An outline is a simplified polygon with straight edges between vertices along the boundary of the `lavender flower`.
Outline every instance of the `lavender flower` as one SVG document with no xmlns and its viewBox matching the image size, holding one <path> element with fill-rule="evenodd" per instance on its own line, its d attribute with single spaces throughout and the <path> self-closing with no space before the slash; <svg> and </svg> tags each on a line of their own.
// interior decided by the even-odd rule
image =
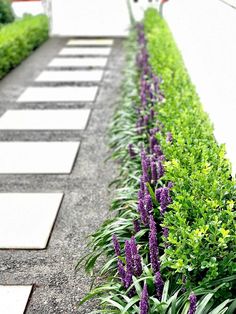
<svg viewBox="0 0 236 314">
<path fill-rule="evenodd" d="M 140 225 L 140 221 L 138 219 L 134 219 L 136 220 L 133 220 L 133 224 L 135 233 L 138 233 L 141 229 Z"/>
<path fill-rule="evenodd" d="M 160 199 L 162 188 L 158 188 L 155 192 L 156 199 L 159 203 L 160 201 Z"/>
<path fill-rule="evenodd" d="M 157 239 L 157 234 L 156 227 L 154 219 L 152 215 L 150 215 L 149 226 L 150 226 L 149 239 L 149 243 L 150 259 L 153 271 L 155 273 L 160 270 L 159 257 L 159 253 Z"/>
<path fill-rule="evenodd" d="M 172 203 L 172 199 L 170 195 L 170 191 L 168 187 L 163 187 L 165 188 L 162 188 L 160 196 L 161 213 L 164 214 L 166 210 L 168 205 Z"/>
<path fill-rule="evenodd" d="M 116 256 L 120 256 L 121 254 L 120 245 L 116 236 L 116 235 L 113 234 L 112 237 L 113 246 L 116 254 Z"/>
<path fill-rule="evenodd" d="M 147 194 L 146 194 L 144 198 L 146 210 L 147 213 L 150 213 L 152 211 L 153 207 L 153 205 L 151 197 L 149 193 Z"/>
<path fill-rule="evenodd" d="M 151 137 L 150 135 L 150 139 L 149 142 L 150 140 L 150 144 L 151 152 L 154 153 L 155 152 L 154 147 L 158 146 L 158 142 L 155 136 L 153 134 Z"/>
<path fill-rule="evenodd" d="M 158 164 L 158 179 L 159 179 L 164 176 L 164 167 L 161 161 L 159 161 Z"/>
<path fill-rule="evenodd" d="M 151 161 L 151 179 L 153 184 L 155 184 L 157 181 L 158 176 L 157 173 L 157 168 L 156 163 L 155 161 Z"/>
<path fill-rule="evenodd" d="M 150 162 L 148 157 L 147 157 L 145 152 L 143 150 L 141 153 L 141 160 L 142 166 L 143 178 L 144 182 L 148 182 L 150 181 L 149 178 L 149 166 Z"/>
<path fill-rule="evenodd" d="M 167 132 L 166 141 L 172 143 L 173 141 L 173 137 L 171 132 Z"/>
<path fill-rule="evenodd" d="M 142 199 L 140 199 L 138 205 L 138 210 L 140 214 L 142 223 L 145 225 L 149 224 L 148 223 L 148 214 L 144 205 L 144 203 Z"/>
<path fill-rule="evenodd" d="M 124 286 L 126 283 L 126 273 L 122 262 L 119 258 L 117 263 L 118 273 L 121 281 L 123 284 Z"/>
<path fill-rule="evenodd" d="M 127 239 L 125 242 L 125 250 L 126 268 L 125 285 L 126 288 L 130 287 L 130 286 L 132 283 L 133 267 L 133 263 L 131 247 L 130 243 Z"/>
<path fill-rule="evenodd" d="M 167 239 L 169 235 L 169 229 L 165 227 L 162 229 L 162 230 L 164 238 Z"/>
<path fill-rule="evenodd" d="M 134 273 L 136 276 L 140 276 L 142 273 L 141 257 L 140 256 L 138 253 L 136 242 L 134 237 L 131 237 L 130 243 L 133 260 L 134 268 Z"/>
<path fill-rule="evenodd" d="M 131 159 L 132 159 L 136 157 L 136 154 L 133 147 L 133 144 L 129 144 L 128 147 L 129 154 Z"/>
<path fill-rule="evenodd" d="M 153 153 L 158 157 L 159 157 L 163 155 L 162 149 L 161 151 L 160 145 L 157 145 L 157 144 L 153 146 Z"/>
<path fill-rule="evenodd" d="M 141 298 L 139 306 L 140 310 L 140 314 L 148 314 L 149 306 L 148 298 L 149 299 L 148 293 L 147 286 L 148 285 L 144 284 L 143 291 L 142 290 Z"/>
<path fill-rule="evenodd" d="M 155 284 L 157 296 L 158 300 L 161 301 L 164 285 L 164 282 L 159 271 L 158 271 L 155 276 Z"/>
<path fill-rule="evenodd" d="M 189 309 L 188 314 L 194 314 L 196 312 L 197 306 L 197 298 L 195 294 L 193 293 L 192 292 L 189 298 L 190 304 L 190 305 Z"/>
</svg>

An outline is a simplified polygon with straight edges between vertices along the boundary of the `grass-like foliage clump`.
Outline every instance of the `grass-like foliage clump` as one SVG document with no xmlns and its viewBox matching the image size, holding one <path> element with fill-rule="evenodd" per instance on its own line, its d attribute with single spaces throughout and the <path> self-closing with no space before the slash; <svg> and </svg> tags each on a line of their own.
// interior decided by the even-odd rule
<svg viewBox="0 0 236 314">
<path fill-rule="evenodd" d="M 225 156 L 224 146 L 219 146 L 214 139 L 212 126 L 207 116 L 203 111 L 197 95 L 185 68 L 180 54 L 165 22 L 153 8 L 146 12 L 143 24 L 137 24 L 131 32 L 127 45 L 127 59 L 120 107 L 114 117 L 110 132 L 110 146 L 112 150 L 112 157 L 119 162 L 120 174 L 114 184 L 118 193 L 111 206 L 115 214 L 114 218 L 107 221 L 93 234 L 90 245 L 93 251 L 85 258 L 85 269 L 91 272 L 98 257 L 105 252 L 108 260 L 99 274 L 106 283 L 95 288 L 83 299 L 82 303 L 93 297 L 99 298 L 101 308 L 93 313 L 134 313 L 146 314 L 150 313 L 183 314 L 233 314 L 236 308 L 235 291 L 235 181 L 231 176 L 231 167 Z"/>
<path fill-rule="evenodd" d="M 49 28 L 48 19 L 45 15 L 39 15 L 37 16 L 26 16 L 22 19 L 14 22 L 5 26 L 0 29 L 0 79 L 24 60 L 28 55 L 45 41 L 48 37 L 48 32 Z"/>
</svg>

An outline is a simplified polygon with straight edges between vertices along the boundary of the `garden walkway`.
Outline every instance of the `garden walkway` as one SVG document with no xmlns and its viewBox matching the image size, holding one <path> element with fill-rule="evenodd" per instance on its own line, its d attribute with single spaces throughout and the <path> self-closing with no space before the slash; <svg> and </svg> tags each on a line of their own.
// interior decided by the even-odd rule
<svg viewBox="0 0 236 314">
<path fill-rule="evenodd" d="M 48 41 L 23 63 L 0 82 L 0 239 L 0 314 L 16 314 L 31 313 L 48 314 L 91 313 L 88 304 L 77 311 L 77 303 L 89 288 L 90 283 L 82 268 L 77 274 L 74 269 L 77 261 L 86 251 L 86 237 L 96 229 L 106 216 L 109 203 L 107 187 L 114 175 L 114 166 L 103 161 L 108 156 L 105 133 L 117 102 L 123 64 L 123 40 L 75 40 L 68 38 L 53 38 Z"/>
</svg>

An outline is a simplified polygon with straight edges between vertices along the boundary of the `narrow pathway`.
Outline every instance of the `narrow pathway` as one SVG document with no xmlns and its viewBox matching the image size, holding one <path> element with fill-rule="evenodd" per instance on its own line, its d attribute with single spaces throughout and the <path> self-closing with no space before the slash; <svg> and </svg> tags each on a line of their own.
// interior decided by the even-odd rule
<svg viewBox="0 0 236 314">
<path fill-rule="evenodd" d="M 26 313 L 52 314 L 67 313 L 90 313 L 91 309 L 86 305 L 78 311 L 76 305 L 88 290 L 90 283 L 82 268 L 77 274 L 73 269 L 77 261 L 86 251 L 86 237 L 97 228 L 107 215 L 107 209 L 109 205 L 109 197 L 107 187 L 114 175 L 114 166 L 103 162 L 107 156 L 106 130 L 117 103 L 123 65 L 123 40 L 116 39 L 111 42 L 79 39 L 61 39 L 55 38 L 50 40 L 0 82 L 0 250 L 0 314 L 22 314 L 27 303 Z"/>
</svg>

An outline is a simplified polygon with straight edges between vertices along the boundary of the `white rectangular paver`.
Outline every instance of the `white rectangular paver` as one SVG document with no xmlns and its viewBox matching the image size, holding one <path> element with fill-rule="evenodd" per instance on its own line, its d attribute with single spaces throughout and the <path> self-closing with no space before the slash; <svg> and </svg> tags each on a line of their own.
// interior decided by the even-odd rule
<svg viewBox="0 0 236 314">
<path fill-rule="evenodd" d="M 66 71 L 43 71 L 36 79 L 37 82 L 97 82 L 101 81 L 103 74 L 103 70 L 81 70 L 77 71 L 77 70 L 72 71 L 68 71 L 64 70 Z"/>
<path fill-rule="evenodd" d="M 103 55 L 108 56 L 111 52 L 111 48 L 107 48 L 97 47 L 99 48 L 93 47 L 82 47 L 80 48 L 64 48 L 60 51 L 59 55 L 67 55 L 71 56 L 76 55 L 82 56 L 87 55 Z"/>
<path fill-rule="evenodd" d="M 45 173 L 52 174 L 58 173 L 63 174 L 67 174 L 71 172 L 79 147 L 80 143 L 78 142 L 0 142 L 0 174 L 28 174 L 26 173 L 33 174 Z"/>
<path fill-rule="evenodd" d="M 0 249 L 44 249 L 46 246 L 54 223 L 63 197 L 63 193 L 0 193 Z"/>
<path fill-rule="evenodd" d="M 108 46 L 112 45 L 114 41 L 111 39 L 73 39 L 68 41 L 67 45 L 90 46 Z"/>
<path fill-rule="evenodd" d="M 50 62 L 48 66 L 51 67 L 62 67 L 60 68 L 69 67 L 105 67 L 107 63 L 107 58 L 101 57 L 83 57 L 79 58 L 55 58 Z"/>
<path fill-rule="evenodd" d="M 87 101 L 94 101 L 97 93 L 97 87 L 91 87 L 85 86 L 87 87 L 30 87 L 25 90 L 17 100 L 19 102 L 66 102 Z"/>
<path fill-rule="evenodd" d="M 6 111 L 0 119 L 0 130 L 82 130 L 86 128 L 90 113 L 90 109 L 69 109 L 67 110 L 10 110 Z"/>
<path fill-rule="evenodd" d="M 25 310 L 32 288 L 32 286 L 7 286 L 0 285 L 0 313 L 3 314 L 22 314 L 26 311 Z"/>
</svg>

